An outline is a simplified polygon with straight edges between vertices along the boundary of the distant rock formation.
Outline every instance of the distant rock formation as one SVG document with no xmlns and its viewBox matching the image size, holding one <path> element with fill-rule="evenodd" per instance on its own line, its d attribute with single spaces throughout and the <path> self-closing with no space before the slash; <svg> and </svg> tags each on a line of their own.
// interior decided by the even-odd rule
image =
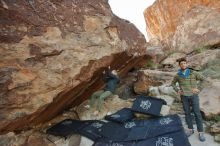
<svg viewBox="0 0 220 146">
<path fill-rule="evenodd" d="M 147 26 L 148 35 L 150 39 L 157 39 L 167 44 L 171 49 L 175 49 L 179 51 L 188 52 L 192 51 L 195 48 L 211 45 L 220 44 L 220 0 L 183 0 L 185 1 L 177 0 L 172 0 L 174 1 L 166 0 L 157 0 L 154 4 L 145 10 L 144 14 Z"/>
</svg>

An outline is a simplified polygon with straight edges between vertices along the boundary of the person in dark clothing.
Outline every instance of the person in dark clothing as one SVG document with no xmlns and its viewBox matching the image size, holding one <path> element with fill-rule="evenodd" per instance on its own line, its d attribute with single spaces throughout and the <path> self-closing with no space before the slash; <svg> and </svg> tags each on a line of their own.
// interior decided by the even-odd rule
<svg viewBox="0 0 220 146">
<path fill-rule="evenodd" d="M 116 89 L 118 84 L 119 84 L 120 80 L 119 78 L 116 70 L 111 70 L 113 71 L 108 70 L 107 73 L 105 70 L 103 73 L 104 77 L 103 78 L 106 83 L 105 88 L 103 90 L 99 90 L 93 93 L 90 100 L 90 106 L 93 106 L 95 102 L 95 99 L 98 98 L 98 106 L 97 104 L 98 111 L 100 111 L 104 102 L 104 100 L 108 97 L 112 96 L 114 93 Z"/>
<path fill-rule="evenodd" d="M 188 64 L 185 58 L 182 58 L 178 60 L 178 61 L 180 68 L 178 72 L 174 78 L 171 84 L 176 92 L 180 94 L 181 99 L 183 106 L 183 107 L 185 114 L 185 119 L 189 129 L 188 130 L 186 133 L 186 134 L 188 137 L 194 133 L 192 119 L 190 107 L 191 106 L 194 113 L 197 126 L 197 129 L 199 133 L 199 139 L 200 141 L 204 141 L 206 140 L 204 135 L 203 122 L 202 117 L 200 112 L 199 101 L 199 97 L 198 95 L 199 93 L 202 89 L 204 85 L 205 77 L 203 76 L 199 73 L 188 68 Z M 180 84 L 179 85 L 179 88 L 177 88 L 176 83 Z M 200 81 L 200 84 L 197 83 L 197 81 Z"/>
<path fill-rule="evenodd" d="M 106 82 L 106 86 L 105 86 L 104 90 L 108 91 L 112 91 L 110 92 L 114 93 L 117 86 L 120 81 L 119 76 L 118 78 L 117 71 L 115 70 L 111 70 L 113 71 L 108 71 L 107 73 L 103 73 L 105 74 L 104 77 L 104 81 Z"/>
</svg>

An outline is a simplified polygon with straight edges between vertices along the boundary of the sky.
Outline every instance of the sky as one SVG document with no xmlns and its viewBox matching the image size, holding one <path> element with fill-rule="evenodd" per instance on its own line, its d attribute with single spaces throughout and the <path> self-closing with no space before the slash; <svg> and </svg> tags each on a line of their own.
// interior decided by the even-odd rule
<svg viewBox="0 0 220 146">
<path fill-rule="evenodd" d="M 114 14 L 121 18 L 125 19 L 129 21 L 135 25 L 145 36 L 146 40 L 148 40 L 146 29 L 146 25 L 143 13 L 145 9 L 151 5 L 152 5 L 155 0 L 109 0 L 109 3 Z"/>
</svg>

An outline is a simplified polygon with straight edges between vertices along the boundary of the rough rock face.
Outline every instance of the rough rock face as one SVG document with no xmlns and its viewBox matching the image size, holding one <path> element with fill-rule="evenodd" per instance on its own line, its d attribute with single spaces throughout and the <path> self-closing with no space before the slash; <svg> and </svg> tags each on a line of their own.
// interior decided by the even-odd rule
<svg viewBox="0 0 220 146">
<path fill-rule="evenodd" d="M 209 118 L 215 115 L 216 115 L 220 114 L 220 106 L 219 108 L 220 100 L 220 90 L 219 92 L 220 86 L 220 81 L 218 80 L 214 81 L 213 81 L 212 85 L 203 89 L 200 93 L 199 95 L 200 99 L 200 105 L 201 109 L 204 113 L 207 118 Z"/>
<path fill-rule="evenodd" d="M 51 0 L 47 1 L 37 0 L 6 1 L 2 0 L 0 3 L 0 97 L 0 133 L 14 130 L 21 129 L 25 126 L 31 126 L 49 120 L 69 106 L 78 104 L 82 101 L 76 101 L 76 99 L 85 98 L 89 96 L 88 88 L 93 85 L 93 90 L 100 88 L 103 84 L 99 77 L 104 67 L 111 65 L 112 68 L 119 69 L 121 73 L 125 72 L 135 65 L 140 58 L 135 58 L 127 55 L 132 55 L 136 56 L 145 54 L 145 38 L 132 24 L 113 15 L 106 0 L 73 0 L 57 1 Z M 87 89 L 87 94 L 82 93 Z"/>
<path fill-rule="evenodd" d="M 181 51 L 186 53 L 195 50 L 203 48 L 206 46 L 210 46 L 218 44 L 219 46 L 220 42 L 220 11 L 214 10 L 216 9 L 211 9 L 207 7 L 198 6 L 193 8 L 185 14 L 182 18 L 180 22 L 180 25 L 177 26 L 177 29 L 171 41 L 171 48 L 173 48 Z"/>
<path fill-rule="evenodd" d="M 162 84 L 162 83 L 166 84 L 170 84 L 171 83 L 174 76 L 175 76 L 176 72 L 168 72 L 156 70 L 152 70 L 148 69 L 147 70 L 143 70 L 146 75 L 150 77 L 150 79 L 158 82 Z"/>
<path fill-rule="evenodd" d="M 191 30 L 186 30 L 193 33 L 193 38 L 200 36 L 199 37 L 199 38 L 195 40 L 189 40 L 191 41 L 195 41 L 194 44 L 199 40 L 198 44 L 202 42 L 202 37 L 204 35 L 206 37 L 214 35 L 213 37 L 217 37 L 216 36 L 216 32 L 213 32 L 219 30 L 219 20 L 215 19 L 212 18 L 217 16 L 212 14 L 218 14 L 220 10 L 220 1 L 218 0 L 183 0 L 185 1 L 179 0 L 157 0 L 152 6 L 146 9 L 144 13 L 146 22 L 147 24 L 147 31 L 150 38 L 156 38 L 167 43 L 168 44 L 170 44 L 170 40 L 174 40 L 172 38 L 177 29 L 177 26 L 181 24 L 183 22 L 180 21 L 184 15 L 188 15 L 182 20 L 186 23 L 183 23 L 182 26 L 188 25 L 188 29 L 190 29 L 191 23 L 192 23 L 194 29 Z M 194 14 L 192 11 L 188 14 L 186 13 L 190 10 L 196 6 L 204 6 L 208 8 L 198 11 L 200 10 L 194 10 Z M 218 28 L 214 28 L 210 30 L 209 30 L 211 26 L 215 27 L 218 22 Z M 178 33 L 180 37 L 180 35 L 185 38 L 185 34 L 182 34 L 182 31 Z M 213 40 L 213 38 L 204 38 L 203 42 L 204 41 L 206 41 L 210 39 Z M 186 37 L 185 39 L 192 39 L 192 37 L 190 38 Z M 201 12 L 203 13 L 200 15 L 197 13 Z M 208 24 L 212 24 L 207 27 L 204 27 L 208 25 Z M 179 27 L 178 29 L 182 29 L 184 28 Z M 181 40 L 184 38 L 179 38 L 177 38 Z M 207 15 L 204 14 L 208 11 Z M 188 46 L 191 47 L 196 47 L 194 46 Z M 176 47 L 180 47 L 178 46 L 173 46 Z M 177 45 L 181 45 L 183 44 L 179 44 Z M 185 43 L 187 42 L 182 42 Z"/>
</svg>

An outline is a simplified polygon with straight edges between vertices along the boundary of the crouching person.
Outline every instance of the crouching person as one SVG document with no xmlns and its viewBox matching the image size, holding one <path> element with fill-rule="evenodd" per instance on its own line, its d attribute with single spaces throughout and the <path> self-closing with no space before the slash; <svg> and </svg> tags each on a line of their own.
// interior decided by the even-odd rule
<svg viewBox="0 0 220 146">
<path fill-rule="evenodd" d="M 97 108 L 100 113 L 100 109 L 101 110 L 104 103 L 104 100 L 108 97 L 112 96 L 114 93 L 120 81 L 118 74 L 116 70 L 111 70 L 113 71 L 108 70 L 103 72 L 104 77 L 103 81 L 104 80 L 106 84 L 104 89 L 103 90 L 99 90 L 93 93 L 90 99 L 90 106 L 93 106 L 95 102 L 95 101 L 98 97 L 98 101 Z"/>
</svg>

